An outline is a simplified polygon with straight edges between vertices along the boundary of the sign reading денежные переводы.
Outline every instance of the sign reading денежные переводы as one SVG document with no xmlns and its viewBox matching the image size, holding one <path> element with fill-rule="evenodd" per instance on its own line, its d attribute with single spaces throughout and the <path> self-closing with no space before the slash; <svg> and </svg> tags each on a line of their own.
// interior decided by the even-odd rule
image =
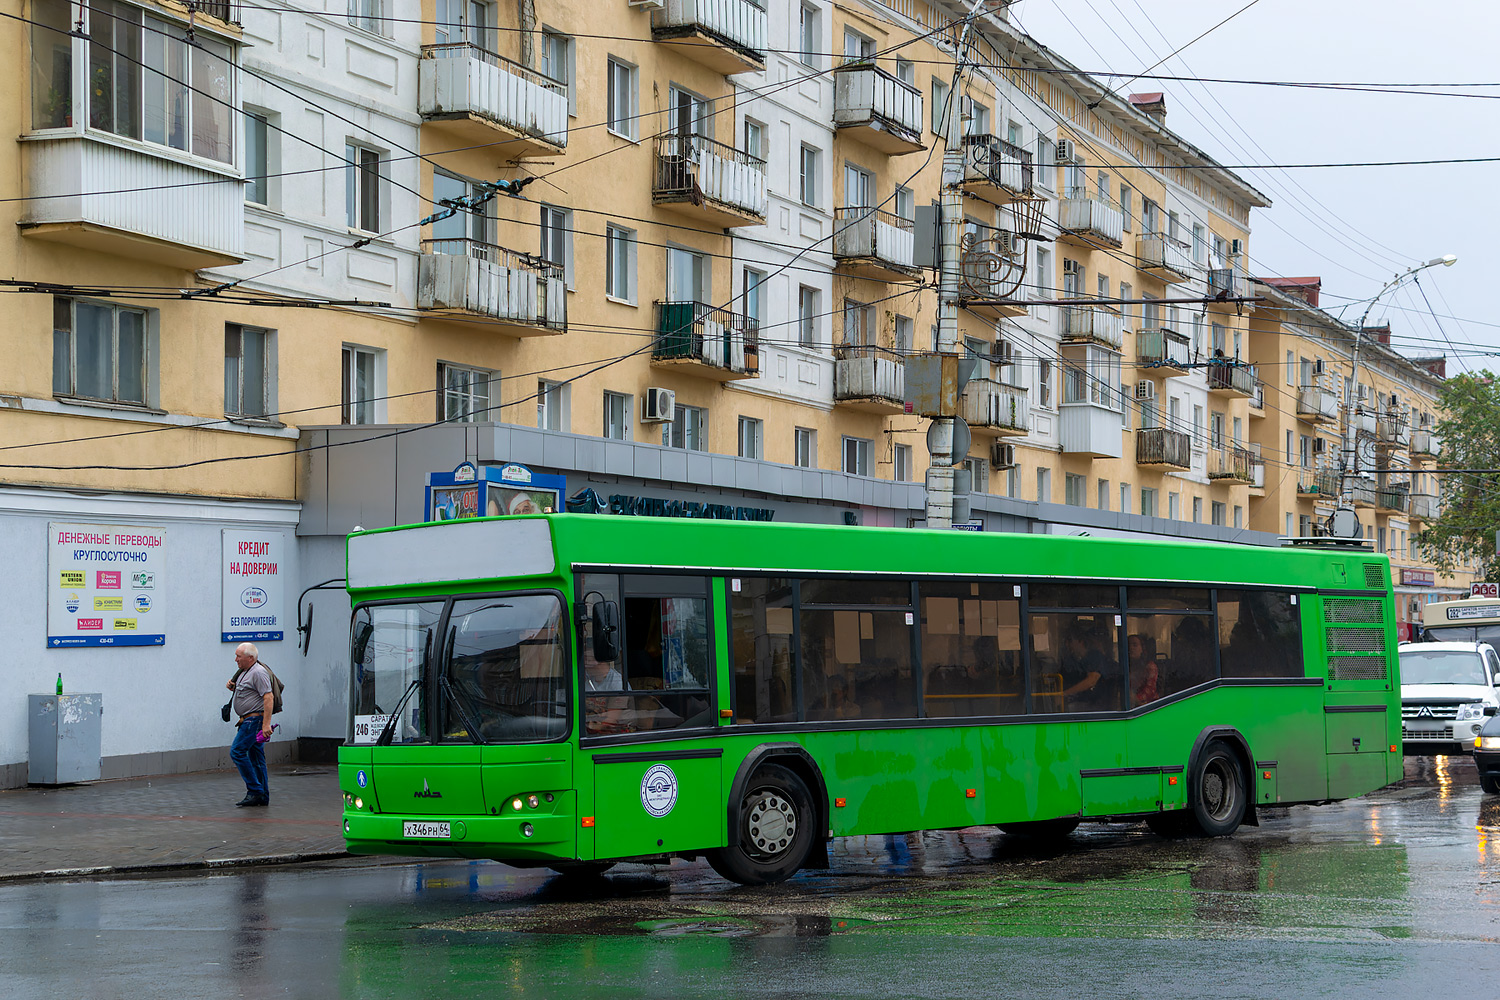
<svg viewBox="0 0 1500 1000">
<path fill-rule="evenodd" d="M 161 603 L 164 529 L 157 527 L 49 523 L 47 599 L 48 605 L 48 647 L 164 645 L 165 639 L 165 613 Z"/>
<path fill-rule="evenodd" d="M 221 642 L 244 642 L 277 641 L 283 639 L 285 598 L 283 581 L 290 569 L 284 565 L 285 537 L 281 532 L 224 528 L 222 532 L 222 555 Z"/>
</svg>

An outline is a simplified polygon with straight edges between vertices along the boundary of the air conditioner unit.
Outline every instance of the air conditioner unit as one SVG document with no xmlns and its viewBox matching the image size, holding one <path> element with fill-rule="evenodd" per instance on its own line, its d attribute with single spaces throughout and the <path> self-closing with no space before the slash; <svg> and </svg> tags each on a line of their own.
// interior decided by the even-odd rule
<svg viewBox="0 0 1500 1000">
<path fill-rule="evenodd" d="M 1359 382 L 1357 389 L 1357 396 L 1358 400 L 1363 401 L 1367 399 L 1369 394 L 1369 386 Z"/>
<path fill-rule="evenodd" d="M 1024 241 L 1018 240 L 1011 230 L 1000 229 L 996 231 L 995 240 L 997 250 L 1000 254 L 1009 256 L 1024 247 Z"/>
<path fill-rule="evenodd" d="M 1238 256 L 1242 254 L 1243 250 L 1243 243 L 1242 239 L 1236 238 L 1231 238 L 1230 243 L 1229 255 L 1234 256 Z"/>
<path fill-rule="evenodd" d="M 654 423 L 671 422 L 675 417 L 675 391 L 663 388 L 651 387 L 646 389 L 643 399 L 641 418 L 643 422 Z"/>
<path fill-rule="evenodd" d="M 1156 394 L 1155 386 L 1153 382 L 1148 380 L 1142 380 L 1137 382 L 1135 389 L 1135 398 L 1145 400 L 1154 399 Z"/>
<path fill-rule="evenodd" d="M 1324 374 L 1325 370 L 1325 365 L 1323 359 L 1316 359 L 1313 364 L 1313 373 L 1315 376 Z"/>
<path fill-rule="evenodd" d="M 1058 139 L 1055 148 L 1055 162 L 1061 164 L 1073 163 L 1076 153 L 1074 144 L 1071 140 L 1065 139 Z"/>
<path fill-rule="evenodd" d="M 1014 445 L 995 440 L 992 444 L 991 455 L 991 464 L 995 470 L 1015 468 L 1015 460 Z"/>
</svg>

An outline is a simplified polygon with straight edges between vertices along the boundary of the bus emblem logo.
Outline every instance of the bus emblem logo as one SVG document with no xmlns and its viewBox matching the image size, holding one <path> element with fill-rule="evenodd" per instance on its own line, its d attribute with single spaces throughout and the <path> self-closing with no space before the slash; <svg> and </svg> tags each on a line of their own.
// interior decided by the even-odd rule
<svg viewBox="0 0 1500 1000">
<path fill-rule="evenodd" d="M 426 798 L 437 799 L 442 797 L 442 793 L 430 790 L 427 780 L 424 778 L 423 783 L 423 787 L 421 791 L 414 791 L 413 796 L 419 798 Z"/>
<path fill-rule="evenodd" d="M 648 814 L 656 818 L 664 817 L 673 810 L 678 794 L 678 780 L 671 768 L 663 764 L 656 764 L 647 770 L 642 779 L 640 793 L 643 807 Z"/>
</svg>

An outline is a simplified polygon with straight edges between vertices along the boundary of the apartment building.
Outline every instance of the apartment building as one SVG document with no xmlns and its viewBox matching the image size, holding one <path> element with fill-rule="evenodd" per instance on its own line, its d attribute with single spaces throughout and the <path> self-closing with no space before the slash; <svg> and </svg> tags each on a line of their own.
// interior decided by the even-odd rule
<svg viewBox="0 0 1500 1000">
<path fill-rule="evenodd" d="M 721 506 L 786 520 L 914 526 L 924 522 L 925 420 L 906 411 L 905 361 L 935 346 L 938 298 L 917 219 L 940 199 L 948 120 L 960 119 L 964 202 L 960 342 L 974 368 L 960 405 L 972 435 L 973 525 L 988 530 L 1156 534 L 1273 544 L 1287 510 L 1315 518 L 1316 499 L 1268 489 L 1264 462 L 1282 427 L 1259 406 L 1264 331 L 1243 274 L 1252 213 L 1269 200 L 1167 127 L 1161 95 L 1118 95 L 1006 21 L 1003 4 L 973 17 L 961 72 L 956 65 L 967 6 L 933 0 L 416 3 L 352 0 L 346 12 L 293 1 L 6 0 L 5 38 L 19 53 L 0 119 L 19 138 L 3 178 L 12 230 L 0 255 L 14 283 L 0 409 L 9 460 L 0 476 L 0 535 L 16 558 L 0 592 L 18 613 L 0 622 L 26 688 L 100 691 L 116 719 L 170 720 L 162 726 L 105 726 L 105 774 L 127 775 L 222 764 L 215 698 L 238 637 L 253 636 L 290 686 L 284 733 L 307 744 L 343 738 L 347 600 L 337 592 L 347 531 L 424 518 L 427 477 L 467 462 L 559 479 L 567 496 Z M 75 536 L 155 539 L 140 578 L 77 576 Z M 25 722 L 20 699 L 0 708 L 0 787 L 25 781 Z M 240 588 L 230 571 L 245 550 L 276 566 L 276 585 Z M 1421 482 L 1413 479 L 1406 523 L 1376 544 L 1406 544 Z M 1408 396 L 1372 375 L 1371 392 Z"/>
</svg>

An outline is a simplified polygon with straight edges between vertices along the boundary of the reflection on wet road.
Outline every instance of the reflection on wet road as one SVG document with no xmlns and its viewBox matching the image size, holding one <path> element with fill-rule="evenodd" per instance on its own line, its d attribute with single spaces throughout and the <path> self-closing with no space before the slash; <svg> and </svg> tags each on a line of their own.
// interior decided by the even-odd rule
<svg viewBox="0 0 1500 1000">
<path fill-rule="evenodd" d="M 780 888 L 736 888 L 699 863 L 659 870 L 624 865 L 600 879 L 568 879 L 486 863 L 348 864 L 187 878 L 18 885 L 0 891 L 0 996 L 178 997 L 301 996 L 723 997 L 728 996 L 984 997 L 1295 996 L 1409 997 L 1433 991 L 1487 998 L 1500 968 L 1500 796 L 1482 796 L 1469 760 L 1412 758 L 1403 783 L 1354 802 L 1273 811 L 1229 840 L 1164 841 L 1139 826 L 1086 827 L 1065 840 L 1038 845 L 985 829 L 837 841 L 828 870 L 805 873 Z"/>
</svg>

